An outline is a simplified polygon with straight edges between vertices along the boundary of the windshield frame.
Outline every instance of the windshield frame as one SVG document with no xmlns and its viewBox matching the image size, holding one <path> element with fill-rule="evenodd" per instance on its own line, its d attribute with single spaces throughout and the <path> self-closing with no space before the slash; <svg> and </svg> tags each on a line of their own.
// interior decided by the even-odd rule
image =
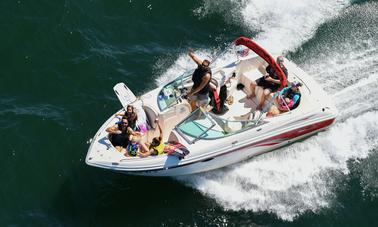
<svg viewBox="0 0 378 227">
<path fill-rule="evenodd" d="M 176 125 L 175 129 L 181 137 L 182 137 L 190 144 L 192 144 L 199 140 L 212 140 L 219 139 L 233 135 L 238 134 L 245 131 L 267 123 L 267 121 L 263 121 L 260 115 L 259 119 L 247 120 L 228 120 L 220 117 L 212 113 L 206 111 L 201 108 L 198 108 L 182 121 Z M 204 116 L 210 125 L 204 126 L 206 125 L 200 125 L 204 127 L 199 129 L 204 130 L 196 135 L 185 130 L 184 130 L 182 126 L 191 119 L 195 115 L 200 116 Z M 242 125 L 241 129 L 227 132 L 225 129 L 229 123 L 236 123 Z M 205 137 L 205 135 L 212 130 L 218 133 L 223 133 L 222 136 Z M 219 126 L 224 131 L 215 130 L 214 127 Z M 216 121 L 220 121 L 224 122 L 224 128 L 219 124 Z"/>
<path fill-rule="evenodd" d="M 188 79 L 192 74 L 193 69 L 185 71 L 182 75 L 181 75 L 163 86 L 159 92 L 157 96 L 157 104 L 160 110 L 160 111 L 164 111 L 168 109 L 176 104 L 178 104 L 181 98 L 184 93 L 180 90 L 185 88 L 184 83 L 184 81 Z M 163 101 L 166 100 L 165 102 Z"/>
</svg>

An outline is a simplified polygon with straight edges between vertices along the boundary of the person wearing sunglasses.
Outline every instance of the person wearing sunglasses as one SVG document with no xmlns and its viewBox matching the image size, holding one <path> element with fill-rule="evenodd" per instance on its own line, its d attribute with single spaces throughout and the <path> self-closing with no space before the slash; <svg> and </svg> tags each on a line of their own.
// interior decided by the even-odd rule
<svg viewBox="0 0 378 227">
<path fill-rule="evenodd" d="M 129 125 L 128 119 L 124 116 L 121 121 L 107 128 L 106 131 L 110 134 L 108 135 L 109 139 L 113 145 L 118 151 L 122 151 L 129 143 L 131 138 L 131 136 L 140 136 L 140 133 L 133 130 L 131 128 Z"/>
<path fill-rule="evenodd" d="M 121 116 L 127 118 L 129 125 L 133 130 L 138 130 L 136 123 L 138 119 L 138 117 L 133 106 L 129 105 L 128 105 L 126 109 L 125 113 L 119 113 L 115 115 L 117 116 Z"/>
</svg>

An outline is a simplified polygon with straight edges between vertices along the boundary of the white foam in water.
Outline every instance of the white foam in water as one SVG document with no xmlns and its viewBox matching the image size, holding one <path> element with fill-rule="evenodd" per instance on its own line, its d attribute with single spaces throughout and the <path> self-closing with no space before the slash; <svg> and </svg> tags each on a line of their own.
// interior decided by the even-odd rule
<svg viewBox="0 0 378 227">
<path fill-rule="evenodd" d="M 255 158 L 247 162 L 223 169 L 199 175 L 180 178 L 184 182 L 213 198 L 226 209 L 237 210 L 250 210 L 256 212 L 264 211 L 273 213 L 282 219 L 291 220 L 305 211 L 310 210 L 314 212 L 323 207 L 327 207 L 333 195 L 329 187 L 329 182 L 323 175 L 332 169 L 336 169 L 348 173 L 346 162 L 349 158 L 358 157 L 362 158 L 367 156 L 369 151 L 378 144 L 378 112 L 370 112 L 347 120 L 343 123 L 334 125 L 329 131 L 320 133 L 316 136 L 290 146 Z"/>
<path fill-rule="evenodd" d="M 230 12 L 230 4 L 236 8 L 231 9 L 231 13 L 223 14 L 227 17 L 241 18 L 239 22 L 254 30 L 259 30 L 258 37 L 254 38 L 257 42 L 269 51 L 273 53 L 280 53 L 286 50 L 292 50 L 311 37 L 316 29 L 321 23 L 334 16 L 345 7 L 347 6 L 348 0 L 279 0 L 267 1 L 263 0 L 243 1 L 242 5 L 239 1 L 232 0 L 221 3 L 217 0 L 205 0 L 202 6 L 194 12 L 200 17 L 217 10 Z M 169 69 L 162 76 L 157 79 L 157 83 L 160 85 L 178 76 L 179 74 L 197 66 L 187 57 L 187 53 L 183 53 Z M 196 50 L 196 54 L 203 58 L 210 58 L 211 50 Z M 216 61 L 219 65 L 231 57 L 235 57 L 230 54 Z"/>
<path fill-rule="evenodd" d="M 177 77 L 186 71 L 192 69 L 194 70 L 197 66 L 196 65 L 190 58 L 187 53 L 183 53 L 167 71 L 160 77 L 156 79 L 156 84 L 160 85 L 164 84 Z M 210 55 L 210 51 L 200 50 L 196 50 L 195 53 L 202 59 L 211 59 Z M 158 67 L 160 66 L 156 66 L 154 67 Z"/>
<path fill-rule="evenodd" d="M 349 4 L 349 0 L 272 0 L 268 1 L 264 0 L 252 0 L 242 1 L 232 0 L 221 3 L 217 0 L 205 0 L 202 6 L 198 9 L 194 11 L 201 16 L 211 13 L 218 10 L 224 12 L 225 17 L 230 20 L 229 18 L 240 18 L 242 24 L 254 31 L 259 31 L 258 36 L 253 38 L 265 48 L 272 53 L 280 53 L 286 50 L 292 50 L 298 47 L 304 41 L 312 37 L 317 28 L 320 24 L 336 15 Z M 235 7 L 230 10 L 230 5 Z"/>
<path fill-rule="evenodd" d="M 267 212 L 275 214 L 279 219 L 292 220 L 306 211 L 316 212 L 331 205 L 333 197 L 332 184 L 334 177 L 330 175 L 331 169 L 348 175 L 347 160 L 353 158 L 364 158 L 378 145 L 378 114 L 376 106 L 378 106 L 378 95 L 376 91 L 378 84 L 378 68 L 376 62 L 378 55 L 375 41 L 359 49 L 354 48 L 355 42 L 348 42 L 336 47 L 325 47 L 329 53 L 318 58 L 314 56 L 300 66 L 312 75 L 333 97 L 340 112 L 337 122 L 328 131 L 322 132 L 301 142 L 296 143 L 284 148 L 254 158 L 248 161 L 218 170 L 197 175 L 178 178 L 179 180 L 212 198 L 226 210 L 245 210 L 255 212 Z M 242 23 L 254 30 L 260 30 L 256 39 L 261 45 L 274 52 L 282 52 L 286 50 L 293 50 L 311 37 L 318 26 L 325 21 L 336 16 L 347 5 L 348 1 L 313 1 L 285 0 L 261 1 L 244 1 L 242 8 L 239 3 L 237 11 L 242 15 Z M 176 62 L 157 82 L 162 83 L 195 66 L 184 52 Z M 211 7 L 220 3 L 213 1 L 205 1 L 202 7 Z M 203 57 L 208 57 L 211 50 L 203 50 L 198 53 Z M 197 12 L 205 12 L 208 10 L 198 10 Z"/>
<path fill-rule="evenodd" d="M 312 75 L 315 80 L 320 83 L 327 92 L 332 95 L 334 100 L 336 100 L 336 106 L 340 113 L 338 120 L 341 121 L 351 116 L 357 116 L 370 110 L 378 106 L 378 94 L 375 89 L 378 85 L 378 65 L 376 60 L 378 55 L 378 51 L 372 52 L 371 48 L 375 48 L 376 44 L 371 44 L 375 47 L 369 47 L 365 49 L 352 50 L 355 43 L 351 44 L 338 46 L 327 55 L 316 59 L 308 59 L 308 63 L 301 66 L 305 71 Z M 318 69 L 322 67 L 322 71 Z"/>
<path fill-rule="evenodd" d="M 246 22 L 251 27 L 258 27 L 263 31 L 258 34 L 257 41 L 271 52 L 276 53 L 282 52 L 284 50 L 292 50 L 296 48 L 305 40 L 311 38 L 319 25 L 328 19 L 330 19 L 343 9 L 349 1 L 331 0 L 280 0 L 268 1 L 260 0 L 258 1 L 251 1 L 242 12 Z"/>
</svg>

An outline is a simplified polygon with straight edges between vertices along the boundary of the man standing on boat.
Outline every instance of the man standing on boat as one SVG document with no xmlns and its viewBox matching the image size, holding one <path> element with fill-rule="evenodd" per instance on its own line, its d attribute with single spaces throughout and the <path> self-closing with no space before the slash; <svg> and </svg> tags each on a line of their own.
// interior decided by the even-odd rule
<svg viewBox="0 0 378 227">
<path fill-rule="evenodd" d="M 211 70 L 209 66 L 210 65 L 210 61 L 205 59 L 203 61 L 195 55 L 191 49 L 189 49 L 189 55 L 198 66 L 196 70 L 194 72 L 192 78 L 193 83 L 194 83 L 191 90 L 188 94 L 188 98 L 189 100 L 195 102 L 195 106 L 191 101 L 192 111 L 193 110 L 197 107 L 203 107 L 206 111 L 206 107 L 209 102 L 209 95 L 211 75 L 212 75 Z"/>
</svg>

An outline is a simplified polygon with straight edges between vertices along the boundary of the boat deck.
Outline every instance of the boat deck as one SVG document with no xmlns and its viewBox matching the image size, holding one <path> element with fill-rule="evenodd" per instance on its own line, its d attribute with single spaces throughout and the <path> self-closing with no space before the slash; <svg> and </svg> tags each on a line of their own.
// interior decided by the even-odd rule
<svg viewBox="0 0 378 227">
<path fill-rule="evenodd" d="M 171 131 L 177 126 L 183 131 L 185 131 L 185 135 L 189 140 L 193 140 L 199 137 L 210 139 L 221 138 L 241 131 L 247 128 L 254 127 L 254 123 L 261 114 L 254 114 L 263 92 L 262 88 L 257 87 L 255 90 L 256 97 L 250 99 L 246 97 L 251 93 L 250 87 L 250 83 L 264 75 L 265 66 L 256 61 L 252 60 L 245 63 L 241 63 L 239 68 L 227 68 L 227 70 L 222 69 L 214 73 L 214 77 L 224 75 L 228 76 L 236 71 L 236 78 L 231 80 L 231 84 L 228 84 L 228 96 L 233 96 L 233 104 L 226 104 L 229 110 L 222 114 L 207 113 L 208 117 L 198 117 L 192 118 L 188 117 L 191 113 L 191 106 L 185 98 L 176 104 L 162 112 L 158 113 L 155 117 L 158 118 L 163 130 L 163 140 L 168 142 Z M 121 119 L 113 116 L 113 118 L 108 120 L 102 127 L 92 142 L 91 153 L 88 157 L 94 160 L 113 161 L 128 159 L 134 159 L 134 157 L 125 157 L 122 152 L 115 150 L 108 139 L 105 129 Z M 150 130 L 142 136 L 140 142 L 150 141 L 155 137 L 159 135 L 159 130 L 156 128 Z M 287 62 L 289 70 L 289 79 L 302 81 L 295 75 L 301 73 L 291 66 L 291 62 Z M 305 86 L 302 90 L 303 94 L 301 105 L 301 109 L 306 106 L 310 106 L 307 97 L 310 92 Z M 244 84 L 243 90 L 236 90 L 237 84 Z M 272 103 L 270 98 L 265 103 L 266 110 Z M 263 114 L 262 119 L 267 118 Z M 287 114 L 281 114 L 277 116 L 286 115 Z"/>
</svg>

